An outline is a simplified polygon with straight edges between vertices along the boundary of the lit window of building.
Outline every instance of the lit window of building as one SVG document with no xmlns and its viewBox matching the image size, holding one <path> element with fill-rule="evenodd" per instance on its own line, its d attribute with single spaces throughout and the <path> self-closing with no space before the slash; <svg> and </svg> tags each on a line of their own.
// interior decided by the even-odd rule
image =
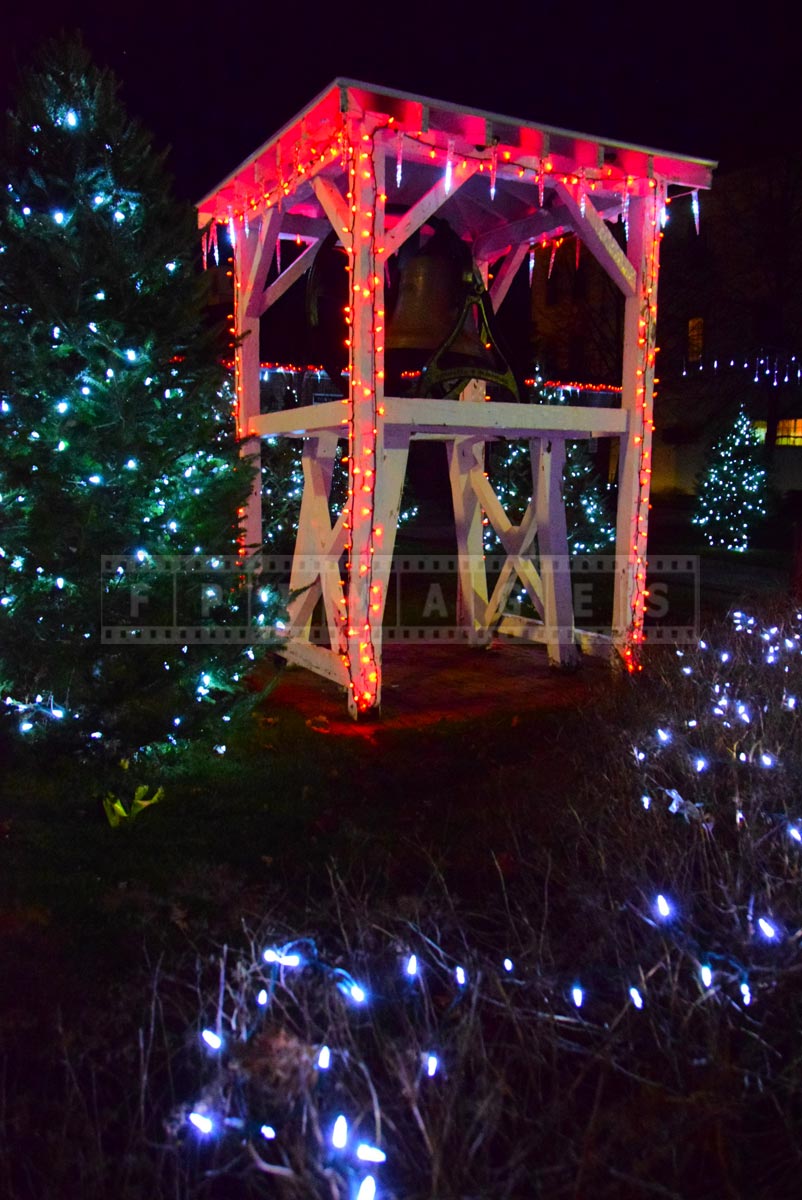
<svg viewBox="0 0 802 1200">
<path fill-rule="evenodd" d="M 802 418 L 800 419 L 790 419 L 780 420 L 777 426 L 776 445 L 795 446 L 802 446 Z"/>
</svg>

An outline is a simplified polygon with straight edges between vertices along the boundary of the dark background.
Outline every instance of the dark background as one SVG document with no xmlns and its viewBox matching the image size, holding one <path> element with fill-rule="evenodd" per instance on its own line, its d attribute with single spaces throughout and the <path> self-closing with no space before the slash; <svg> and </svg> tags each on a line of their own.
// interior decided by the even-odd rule
<svg viewBox="0 0 802 1200">
<path fill-rule="evenodd" d="M 418 3 L 370 8 L 340 0 L 327 5 L 235 0 L 211 8 L 170 0 L 157 3 L 34 0 L 6 10 L 0 30 L 0 107 L 9 107 L 16 72 L 44 38 L 61 30 L 81 29 L 94 58 L 120 75 L 127 108 L 151 129 L 159 147 L 171 146 L 170 163 L 182 195 L 198 200 L 338 74 L 588 133 L 722 161 L 722 166 L 750 163 L 799 145 L 802 137 L 802 56 L 799 12 L 776 4 L 753 5 L 740 17 L 731 3 L 606 3 L 492 0 L 473 12 L 467 4 Z"/>
</svg>

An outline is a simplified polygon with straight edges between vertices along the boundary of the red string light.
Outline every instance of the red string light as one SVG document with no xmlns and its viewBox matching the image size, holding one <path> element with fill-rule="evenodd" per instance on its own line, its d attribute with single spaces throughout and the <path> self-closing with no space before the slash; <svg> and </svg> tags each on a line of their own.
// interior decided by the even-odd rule
<svg viewBox="0 0 802 1200">
<path fill-rule="evenodd" d="M 648 220 L 650 233 L 645 253 L 645 266 L 642 283 L 637 344 L 640 355 L 640 364 L 636 370 L 636 411 L 640 416 L 640 430 L 633 435 L 633 443 L 640 448 L 638 468 L 638 495 L 630 538 L 631 564 L 634 568 L 634 582 L 629 623 L 626 633 L 626 645 L 623 652 L 627 668 L 631 673 L 643 669 L 638 652 L 645 639 L 644 625 L 646 605 L 649 593 L 646 587 L 646 544 L 651 472 L 651 435 L 654 425 L 651 415 L 655 364 L 657 349 L 655 341 L 657 309 L 656 292 L 660 239 L 658 196 L 656 188 L 645 201 L 651 211 Z"/>
</svg>

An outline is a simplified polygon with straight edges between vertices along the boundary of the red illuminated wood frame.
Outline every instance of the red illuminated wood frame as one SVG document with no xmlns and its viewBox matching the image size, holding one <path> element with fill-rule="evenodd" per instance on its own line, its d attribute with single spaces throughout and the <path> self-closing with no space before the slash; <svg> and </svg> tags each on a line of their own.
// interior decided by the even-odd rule
<svg viewBox="0 0 802 1200">
<path fill-rule="evenodd" d="M 382 623 L 410 439 L 435 438 L 446 441 L 458 547 L 459 619 L 466 640 L 481 642 L 494 630 L 546 643 L 551 662 L 568 666 L 581 649 L 596 651 L 605 640 L 574 628 L 562 483 L 566 438 L 613 437 L 620 443 L 612 643 L 634 669 L 643 635 L 661 210 L 670 185 L 707 189 L 714 164 L 534 124 L 339 79 L 199 204 L 200 227 L 227 222 L 234 242 L 237 422 L 244 454 L 254 454 L 263 436 L 303 438 L 304 488 L 291 584 L 299 593 L 292 605 L 287 657 L 344 685 L 354 716 L 381 703 Z M 491 300 L 498 308 L 530 248 L 573 234 L 593 254 L 625 297 L 623 372 L 620 409 L 485 403 L 482 381 L 469 385 L 460 402 L 384 396 L 384 268 L 390 257 L 436 213 L 442 213 L 468 243 L 485 278 L 494 266 Z M 347 315 L 351 387 L 347 400 L 265 415 L 259 413 L 259 318 L 308 270 L 328 229 L 334 229 L 349 257 L 350 300 Z M 526 439 L 531 453 L 533 498 L 521 522 L 512 524 L 484 474 L 484 446 L 497 437 Z M 349 486 L 346 506 L 332 528 L 328 500 L 338 438 L 348 438 Z M 498 535 L 507 558 L 490 595 L 484 563 L 481 526 L 486 516 Z M 305 249 L 270 285 L 266 283 L 280 238 L 303 242 Z M 253 550 L 261 545 L 261 498 L 257 484 L 244 516 L 245 540 Z M 514 585 L 523 585 L 540 618 L 530 622 L 504 611 Z M 311 643 L 311 615 L 322 598 L 330 646 Z M 625 251 L 613 236 L 607 222 L 624 217 L 629 232 Z M 394 195 L 393 216 L 386 211 L 388 193 Z"/>
</svg>

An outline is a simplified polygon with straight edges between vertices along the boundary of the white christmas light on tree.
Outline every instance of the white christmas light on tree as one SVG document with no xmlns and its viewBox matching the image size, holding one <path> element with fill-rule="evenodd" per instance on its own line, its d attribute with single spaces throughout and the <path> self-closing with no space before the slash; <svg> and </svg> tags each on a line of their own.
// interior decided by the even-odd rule
<svg viewBox="0 0 802 1200">
<path fill-rule="evenodd" d="M 708 451 L 705 470 L 700 479 L 692 522 L 698 526 L 709 545 L 743 553 L 748 548 L 750 535 L 755 526 L 766 514 L 766 471 L 761 464 L 762 448 L 756 432 L 742 406 L 732 426 L 717 439 Z"/>
</svg>

